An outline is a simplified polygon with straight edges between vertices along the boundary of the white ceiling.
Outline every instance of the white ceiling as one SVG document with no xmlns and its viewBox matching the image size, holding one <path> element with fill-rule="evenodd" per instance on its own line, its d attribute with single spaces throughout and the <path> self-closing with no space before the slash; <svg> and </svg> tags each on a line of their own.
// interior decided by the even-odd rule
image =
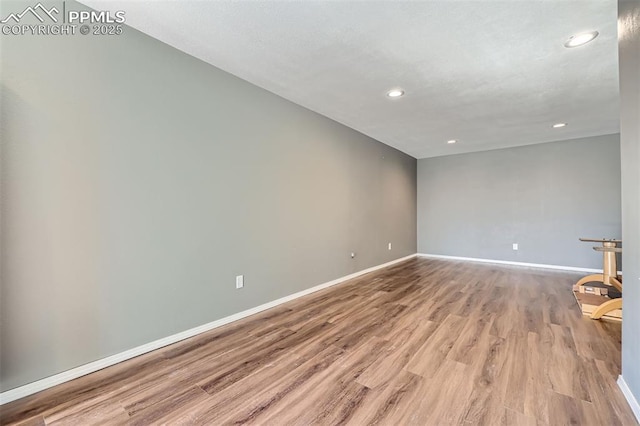
<svg viewBox="0 0 640 426">
<path fill-rule="evenodd" d="M 127 24 L 166 43 L 285 98 L 342 123 L 417 158 L 500 148 L 619 132 L 616 0 L 576 1 L 551 0 L 533 1 L 300 1 L 159 1 L 83 0 L 84 4 L 99 10 L 126 10 Z M 597 29 L 601 36 L 586 46 L 568 49 L 562 45 L 570 35 Z M 407 95 L 393 101 L 384 95 L 392 87 L 402 87 Z M 569 122 L 566 128 L 551 129 L 555 122 Z M 459 139 L 457 144 L 447 145 L 448 139 Z"/>
</svg>

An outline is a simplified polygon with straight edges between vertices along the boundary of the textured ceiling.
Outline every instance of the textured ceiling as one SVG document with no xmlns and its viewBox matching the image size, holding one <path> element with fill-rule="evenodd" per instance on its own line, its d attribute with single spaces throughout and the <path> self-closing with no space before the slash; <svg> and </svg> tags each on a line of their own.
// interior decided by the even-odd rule
<svg viewBox="0 0 640 426">
<path fill-rule="evenodd" d="M 283 97 L 333 119 L 418 158 L 484 150 L 619 132 L 616 0 L 578 1 L 547 0 L 539 1 L 277 1 L 243 2 L 233 1 L 125 1 L 85 0 L 84 4 L 99 10 L 126 10 L 127 24 L 168 44 Z M 601 36 L 586 46 L 568 49 L 562 45 L 570 35 L 597 29 Z M 405 89 L 406 96 L 392 100 L 384 94 L 393 86 Z M 555 122 L 569 122 L 566 128 L 552 129 Z M 452 146 L 445 142 L 450 139 L 460 140 Z"/>
</svg>

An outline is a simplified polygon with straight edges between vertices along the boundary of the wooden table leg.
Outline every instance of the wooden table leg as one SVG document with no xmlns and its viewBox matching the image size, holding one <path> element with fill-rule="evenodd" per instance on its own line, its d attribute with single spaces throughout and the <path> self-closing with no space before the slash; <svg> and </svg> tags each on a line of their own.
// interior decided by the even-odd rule
<svg viewBox="0 0 640 426">
<path fill-rule="evenodd" d="M 603 275 L 605 280 L 604 283 L 610 286 L 610 278 L 617 278 L 617 271 L 616 252 L 612 250 L 616 248 L 616 243 L 608 242 L 604 242 L 602 247 L 608 250 L 602 250 L 603 254 Z"/>
<path fill-rule="evenodd" d="M 579 287 L 589 282 L 600 282 L 606 285 L 613 285 L 612 280 L 617 281 L 617 274 L 616 251 L 621 250 L 622 249 L 617 248 L 617 240 L 600 240 L 602 247 L 594 247 L 595 250 L 603 252 L 603 273 L 599 274 L 594 274 L 583 277 L 573 287 L 574 291 L 579 291 Z M 598 240 L 581 239 L 581 241 L 596 241 Z"/>
<path fill-rule="evenodd" d="M 613 310 L 622 309 L 622 298 L 616 298 L 618 299 L 613 299 L 606 302 L 600 305 L 592 312 L 591 317 L 593 319 L 599 319 L 607 313 Z"/>
<path fill-rule="evenodd" d="M 617 272 L 616 253 L 622 253 L 622 248 L 616 246 L 623 241 L 620 240 L 610 239 L 592 239 L 580 238 L 580 241 L 599 242 L 603 245 L 600 247 L 593 247 L 594 250 L 599 251 L 603 253 L 603 273 L 589 275 L 579 280 L 573 287 L 574 292 L 579 292 L 581 286 L 589 282 L 601 282 L 608 286 L 612 286 L 622 293 L 622 283 L 618 278 Z M 615 298 L 607 301 L 598 306 L 589 316 L 593 319 L 599 319 L 608 313 L 615 310 L 622 309 L 622 298 Z M 581 302 L 576 295 L 579 303 Z"/>
<path fill-rule="evenodd" d="M 583 277 L 574 285 L 574 291 L 579 291 L 578 287 L 579 287 L 589 282 L 600 282 L 605 283 L 605 281 L 604 274 L 594 274 Z"/>
<path fill-rule="evenodd" d="M 611 277 L 610 278 L 610 284 L 614 287 L 620 292 L 622 292 L 622 284 L 617 278 Z"/>
</svg>

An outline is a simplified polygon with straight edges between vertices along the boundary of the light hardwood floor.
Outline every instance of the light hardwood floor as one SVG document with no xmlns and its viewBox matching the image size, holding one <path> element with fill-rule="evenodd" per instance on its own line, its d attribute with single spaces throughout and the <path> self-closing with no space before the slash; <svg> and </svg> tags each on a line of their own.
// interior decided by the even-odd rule
<svg viewBox="0 0 640 426">
<path fill-rule="evenodd" d="M 332 425 L 336 424 L 441 425 L 556 425 L 573 424 L 596 425 L 637 424 L 615 381 L 620 371 L 620 324 L 584 319 L 576 306 L 570 287 L 581 275 L 510 267 L 425 259 L 412 259 L 145 355 L 1 407 L 1 423 L 50 424 L 199 424 Z"/>
</svg>

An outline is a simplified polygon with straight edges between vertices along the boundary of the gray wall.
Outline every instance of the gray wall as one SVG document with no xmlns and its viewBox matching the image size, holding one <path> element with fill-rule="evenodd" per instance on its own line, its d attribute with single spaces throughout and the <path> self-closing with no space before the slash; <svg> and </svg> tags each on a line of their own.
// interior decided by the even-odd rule
<svg viewBox="0 0 640 426">
<path fill-rule="evenodd" d="M 1 390 L 6 390 L 128 349 L 200 325 L 371 266 L 416 253 L 416 159 L 219 70 L 127 27 L 121 36 L 4 37 L 2 41 L 2 119 L 1 316 Z M 245 274 L 245 289 L 235 290 L 236 274 Z M 13 6 L 3 1 L 3 11 Z M 67 1 L 67 7 L 82 7 Z"/>
<path fill-rule="evenodd" d="M 579 242 L 578 237 L 620 237 L 620 166 L 619 135 L 609 135 L 513 148 L 418 160 L 418 252 L 424 253 L 578 267 L 601 268 L 602 256 L 591 249 L 592 244 Z M 513 251 L 512 243 L 519 243 L 519 251 Z"/>
<path fill-rule="evenodd" d="M 640 207 L 640 1 L 619 1 L 619 50 L 621 106 L 621 148 L 622 170 L 622 214 L 624 277 L 622 356 L 624 378 L 634 395 L 636 400 L 640 402 L 640 281 Z"/>
</svg>

